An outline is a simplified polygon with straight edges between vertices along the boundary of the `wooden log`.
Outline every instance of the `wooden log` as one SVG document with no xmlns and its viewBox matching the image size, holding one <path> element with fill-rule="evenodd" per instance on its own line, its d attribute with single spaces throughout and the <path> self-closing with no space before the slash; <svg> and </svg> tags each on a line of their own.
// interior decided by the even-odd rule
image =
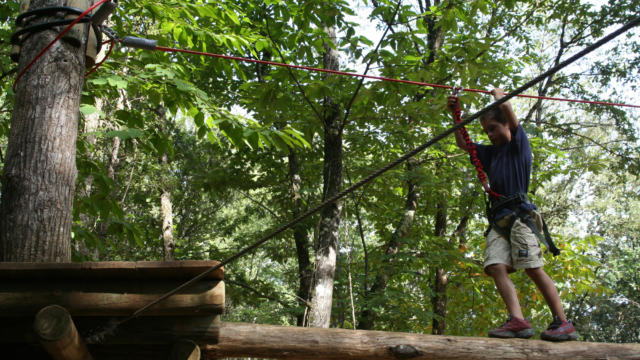
<svg viewBox="0 0 640 360">
<path fill-rule="evenodd" d="M 70 314 L 63 307 L 56 305 L 51 305 L 40 310 L 35 317 L 34 326 L 34 330 L 38 336 L 43 347 L 51 356 L 55 360 L 91 360 L 92 358 L 84 342 L 78 333 Z"/>
<path fill-rule="evenodd" d="M 201 358 L 201 354 L 200 347 L 194 342 L 190 340 L 183 339 L 175 343 L 169 355 L 169 360 L 198 360 Z"/>
<path fill-rule="evenodd" d="M 75 279 L 142 279 L 146 280 L 153 279 L 175 279 L 188 280 L 219 264 L 219 261 L 201 260 L 190 260 L 186 261 L 174 261 L 164 262 L 154 261 L 124 262 L 120 261 L 106 262 L 60 263 L 5 262 L 0 262 L 0 279 L 62 279 L 66 280 Z M 204 279 L 215 280 L 223 280 L 225 271 L 221 268 L 207 275 Z"/>
<path fill-rule="evenodd" d="M 230 357 L 248 357 L 282 359 L 342 359 L 366 359 L 389 360 L 407 359 L 418 360 L 491 360 L 500 359 L 525 360 L 572 359 L 576 360 L 597 359 L 619 360 L 640 359 L 640 344 L 622 344 L 575 342 L 554 343 L 538 340 L 502 339 L 430 335 L 373 331 L 290 327 L 236 323 L 221 323 L 218 345 L 201 346 L 204 358 L 211 359 Z"/>
<path fill-rule="evenodd" d="M 18 279 L 3 281 L 0 291 L 0 316 L 31 316 L 43 307 L 52 304 L 57 304 L 66 308 L 74 318 L 78 316 L 128 316 L 182 283 L 180 280 L 155 281 L 101 279 L 100 281 L 79 279 L 71 280 L 26 281 Z M 213 280 L 199 281 L 157 304 L 142 315 L 147 316 L 183 316 L 220 314 L 224 311 L 225 288 L 223 281 Z"/>
</svg>

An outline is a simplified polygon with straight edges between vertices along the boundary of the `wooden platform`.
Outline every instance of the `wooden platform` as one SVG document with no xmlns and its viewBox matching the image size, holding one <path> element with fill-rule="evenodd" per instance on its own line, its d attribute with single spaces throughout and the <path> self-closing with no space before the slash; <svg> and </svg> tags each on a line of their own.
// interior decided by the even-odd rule
<svg viewBox="0 0 640 360">
<path fill-rule="evenodd" d="M 190 260 L 184 261 L 161 262 L 157 261 L 122 262 L 119 261 L 101 262 L 65 263 L 35 263 L 13 262 L 0 262 L 0 280 L 7 279 L 38 279 L 42 280 L 53 279 L 103 279 L 107 278 L 114 279 L 177 279 L 188 280 L 218 264 L 218 261 L 206 260 Z M 213 280 L 223 280 L 225 271 L 221 268 L 204 277 Z"/>
<path fill-rule="evenodd" d="M 176 345 L 184 343 L 184 339 L 197 339 L 200 344 L 216 344 L 219 335 L 220 319 L 225 304 L 224 270 L 219 268 L 182 290 L 153 306 L 139 316 L 96 338 L 109 324 L 121 321 L 187 281 L 219 264 L 217 261 L 193 261 L 149 262 L 136 262 L 33 263 L 0 262 L 0 342 L 5 350 L 16 349 L 16 354 L 30 354 L 25 358 L 42 359 L 50 358 L 43 349 L 58 356 L 70 348 L 68 342 L 81 343 L 74 351 L 88 350 L 96 359 L 117 358 L 131 358 L 134 349 L 145 349 L 139 358 L 160 359 L 182 347 Z M 60 333 L 61 339 L 53 342 L 43 336 L 44 331 L 34 331 L 34 327 L 46 330 L 61 322 L 67 322 L 66 328 L 73 329 L 73 337 Z M 76 357 L 61 357 L 65 359 L 76 359 Z M 191 358 L 183 356 L 178 359 Z"/>
<path fill-rule="evenodd" d="M 178 261 L 174 262 L 128 262 L 64 263 L 0 263 L 0 317 L 32 316 L 42 308 L 52 304 L 57 304 L 67 309 L 72 316 L 127 316 L 190 279 L 218 264 L 216 261 Z M 225 294 L 222 268 L 151 308 L 143 316 L 176 316 L 217 315 L 223 312 Z"/>
</svg>

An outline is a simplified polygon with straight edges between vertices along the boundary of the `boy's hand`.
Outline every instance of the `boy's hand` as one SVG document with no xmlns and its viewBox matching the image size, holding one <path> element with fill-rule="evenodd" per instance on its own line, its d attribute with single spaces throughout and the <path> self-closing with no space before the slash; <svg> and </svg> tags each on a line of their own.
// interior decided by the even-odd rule
<svg viewBox="0 0 640 360">
<path fill-rule="evenodd" d="M 489 92 L 494 96 L 494 99 L 497 100 L 505 96 L 505 93 L 503 89 L 499 88 L 495 88 Z"/>
<path fill-rule="evenodd" d="M 453 113 L 455 112 L 458 106 L 459 102 L 459 100 L 457 96 L 453 95 L 449 95 L 447 99 L 447 108 Z"/>
</svg>

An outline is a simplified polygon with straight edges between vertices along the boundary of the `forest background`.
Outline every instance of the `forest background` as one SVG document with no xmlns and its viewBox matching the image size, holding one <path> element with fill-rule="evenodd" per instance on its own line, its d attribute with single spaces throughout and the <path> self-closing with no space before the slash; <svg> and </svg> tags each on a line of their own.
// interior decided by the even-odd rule
<svg viewBox="0 0 640 360">
<path fill-rule="evenodd" d="M 76 161 L 78 173 L 73 211 L 73 261 L 204 259 L 223 260 L 268 232 L 446 129 L 453 122 L 445 109 L 447 90 L 411 85 L 372 81 L 204 57 L 116 48 L 104 65 L 88 77 L 83 88 Z M 468 158 L 448 138 L 225 268 L 227 299 L 224 320 L 273 324 L 370 329 L 483 337 L 507 316 L 493 283 L 481 270 L 485 228 L 483 192 Z M 515 88 L 637 15 L 640 1 L 487 1 L 348 1 L 337 0 L 195 1 L 145 0 L 121 2 L 109 25 L 119 34 L 157 39 L 160 45 L 478 89 Z M 546 270 L 556 282 L 568 314 L 585 341 L 640 342 L 640 195 L 637 109 L 514 98 L 514 108 L 529 135 L 534 153 L 530 195 L 545 217 L 562 252 L 558 258 L 545 254 Z M 640 30 L 636 29 L 540 84 L 530 94 L 581 99 L 638 103 Z M 13 107 L 16 64 L 10 60 L 10 38 L 20 3 L 6 0 L 0 8 L 0 163 L 4 163 Z M 551 320 L 543 299 L 523 273 L 513 275 L 525 313 L 540 330 Z M 486 94 L 462 93 L 464 112 L 475 112 L 492 101 Z M 486 141 L 477 122 L 468 126 L 474 140 Z"/>
</svg>

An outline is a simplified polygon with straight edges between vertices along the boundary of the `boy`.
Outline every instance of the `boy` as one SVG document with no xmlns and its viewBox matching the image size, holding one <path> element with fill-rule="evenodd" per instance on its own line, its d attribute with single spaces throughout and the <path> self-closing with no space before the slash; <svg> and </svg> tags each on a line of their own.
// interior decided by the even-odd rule
<svg viewBox="0 0 640 360">
<path fill-rule="evenodd" d="M 517 296 L 515 288 L 508 274 L 522 268 L 534 282 L 543 295 L 550 309 L 554 319 L 550 326 L 541 335 L 542 339 L 552 341 L 576 340 L 578 336 L 571 322 L 567 320 L 556 288 L 553 282 L 543 269 L 542 255 L 537 235 L 539 231 L 534 232 L 530 215 L 535 215 L 536 207 L 525 197 L 529 186 L 532 157 L 530 146 L 527 136 L 517 119 L 509 102 L 506 102 L 480 117 L 480 122 L 492 145 L 475 144 L 478 158 L 482 164 L 489 179 L 491 189 L 502 196 L 497 199 L 492 197 L 492 208 L 489 213 L 491 227 L 486 240 L 484 271 L 493 278 L 497 289 L 510 314 L 505 324 L 498 328 L 489 331 L 489 337 L 508 338 L 528 338 L 534 335 L 529 320 L 524 318 Z M 448 98 L 447 107 L 454 113 L 459 99 L 453 95 Z M 466 144 L 460 132 L 455 132 L 456 142 L 459 147 L 468 152 Z M 497 101 L 504 96 L 504 90 L 497 88 L 490 92 Z"/>
</svg>

